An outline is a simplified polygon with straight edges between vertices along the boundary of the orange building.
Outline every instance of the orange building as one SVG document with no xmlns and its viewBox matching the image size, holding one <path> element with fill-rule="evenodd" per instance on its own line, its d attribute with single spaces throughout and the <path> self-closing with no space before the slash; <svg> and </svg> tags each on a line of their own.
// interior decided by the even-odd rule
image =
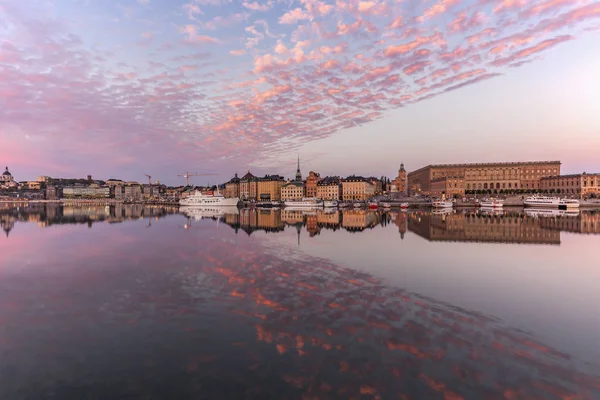
<svg viewBox="0 0 600 400">
<path fill-rule="evenodd" d="M 398 172 L 398 176 L 392 181 L 391 186 L 391 192 L 396 192 L 405 193 L 406 191 L 407 174 L 403 163 L 401 163 L 400 168 Z"/>
<path fill-rule="evenodd" d="M 307 176 L 305 185 L 306 197 L 311 198 L 313 198 L 317 196 L 317 183 L 322 180 L 321 179 L 320 174 L 313 171 L 310 171 L 308 176 Z"/>
</svg>

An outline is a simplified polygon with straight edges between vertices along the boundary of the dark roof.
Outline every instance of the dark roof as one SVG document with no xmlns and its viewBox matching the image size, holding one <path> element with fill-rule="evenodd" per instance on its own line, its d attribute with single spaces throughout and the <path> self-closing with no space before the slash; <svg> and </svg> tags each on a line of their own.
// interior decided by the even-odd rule
<svg viewBox="0 0 600 400">
<path fill-rule="evenodd" d="M 279 175 L 266 175 L 262 178 L 260 178 L 260 180 L 265 181 L 279 181 L 284 180 L 284 177 Z"/>
<path fill-rule="evenodd" d="M 361 176 L 357 176 L 354 175 L 350 176 L 346 177 L 348 178 L 342 179 L 342 182 L 369 182 L 370 184 L 369 180 Z"/>
<path fill-rule="evenodd" d="M 256 178 L 255 176 L 248 171 L 240 180 L 244 180 L 248 181 Z"/>
<path fill-rule="evenodd" d="M 9 171 L 7 166 L 6 169 L 4 173 L 1 175 L 6 176 L 12 176 Z"/>
</svg>

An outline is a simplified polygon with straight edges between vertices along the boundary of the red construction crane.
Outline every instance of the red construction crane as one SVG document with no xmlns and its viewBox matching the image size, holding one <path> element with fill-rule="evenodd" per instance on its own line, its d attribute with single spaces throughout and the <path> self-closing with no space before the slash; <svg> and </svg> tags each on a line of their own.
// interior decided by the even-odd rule
<svg viewBox="0 0 600 400">
<path fill-rule="evenodd" d="M 185 174 L 180 174 L 176 176 L 181 177 L 185 177 L 186 181 L 186 186 L 189 186 L 189 177 L 198 176 L 216 176 L 219 174 L 210 173 L 202 174 L 194 173 L 190 173 L 186 171 Z"/>
</svg>

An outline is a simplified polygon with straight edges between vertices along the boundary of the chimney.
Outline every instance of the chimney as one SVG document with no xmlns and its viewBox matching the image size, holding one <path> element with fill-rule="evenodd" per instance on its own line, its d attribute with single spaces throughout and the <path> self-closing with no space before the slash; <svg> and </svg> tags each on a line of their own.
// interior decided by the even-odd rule
<svg viewBox="0 0 600 400">
<path fill-rule="evenodd" d="M 92 175 L 87 175 L 87 179 L 88 181 L 92 181 Z"/>
</svg>

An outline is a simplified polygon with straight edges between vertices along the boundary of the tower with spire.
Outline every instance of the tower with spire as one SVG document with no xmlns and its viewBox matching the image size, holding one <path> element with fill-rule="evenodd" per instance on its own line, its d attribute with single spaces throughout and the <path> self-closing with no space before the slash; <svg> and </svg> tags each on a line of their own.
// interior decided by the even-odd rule
<svg viewBox="0 0 600 400">
<path fill-rule="evenodd" d="M 295 180 L 298 181 L 302 181 L 302 177 L 300 169 L 299 155 L 298 154 L 297 169 L 295 177 Z"/>
<path fill-rule="evenodd" d="M 407 176 L 406 171 L 404 165 L 404 163 L 401 163 L 399 168 L 398 175 L 392 182 L 392 191 L 396 192 L 405 193 L 406 193 L 407 185 Z"/>
</svg>

